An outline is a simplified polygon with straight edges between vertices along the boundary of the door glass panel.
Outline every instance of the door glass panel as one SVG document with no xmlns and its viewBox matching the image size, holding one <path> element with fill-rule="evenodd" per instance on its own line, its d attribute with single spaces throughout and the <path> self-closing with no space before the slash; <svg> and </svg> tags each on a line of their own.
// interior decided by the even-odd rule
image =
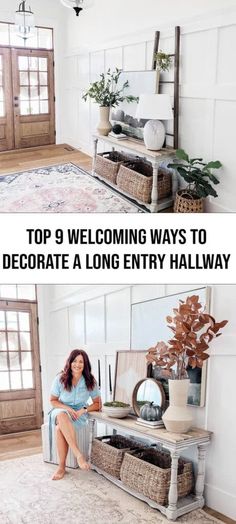
<svg viewBox="0 0 236 524">
<path fill-rule="evenodd" d="M 20 114 L 23 115 L 29 115 L 30 113 L 30 106 L 29 101 L 27 102 L 25 101 L 20 103 Z"/>
<path fill-rule="evenodd" d="M 9 351 L 18 351 L 19 349 L 18 333 L 13 332 L 9 332 L 8 335 L 8 347 Z"/>
<path fill-rule="evenodd" d="M 29 69 L 32 71 L 37 71 L 39 67 L 38 66 L 38 57 L 30 57 L 29 60 Z"/>
<path fill-rule="evenodd" d="M 48 101 L 40 101 L 40 113 L 48 113 Z"/>
<path fill-rule="evenodd" d="M 25 389 L 34 387 L 33 386 L 33 376 L 32 371 L 24 371 L 22 372 L 23 384 L 23 388 Z"/>
<path fill-rule="evenodd" d="M 21 353 L 22 365 L 22 369 L 25 370 L 27 369 L 28 370 L 32 369 L 32 357 L 30 352 L 23 352 Z"/>
<path fill-rule="evenodd" d="M 38 85 L 38 73 L 36 72 L 30 72 L 30 84 L 31 86 L 35 86 Z"/>
<path fill-rule="evenodd" d="M 24 86 L 25 85 L 29 85 L 29 81 L 28 72 L 20 72 L 20 85 Z"/>
<path fill-rule="evenodd" d="M 31 115 L 32 114 L 39 114 L 39 102 L 35 101 L 31 101 L 30 108 Z"/>
<path fill-rule="evenodd" d="M 9 353 L 10 367 L 11 370 L 19 370 L 20 368 L 20 362 L 19 353 L 17 352 L 11 352 L 13 353 Z"/>
<path fill-rule="evenodd" d="M 20 335 L 20 340 L 21 350 L 24 351 L 31 351 L 31 346 L 30 333 L 26 332 L 21 332 Z"/>
<path fill-rule="evenodd" d="M 8 311 L 6 312 L 7 320 L 7 330 L 12 330 L 17 331 L 18 327 L 17 317 L 17 313 L 12 311 Z"/>
<path fill-rule="evenodd" d="M 0 311 L 0 330 L 4 330 L 5 328 L 5 315 L 4 311 Z"/>
<path fill-rule="evenodd" d="M 5 353 L 1 352 L 0 355 L 0 371 L 8 370 L 7 355 L 7 353 Z M 1 378 L 1 373 L 0 375 L 0 380 Z"/>
<path fill-rule="evenodd" d="M 46 100 L 48 99 L 48 87 L 40 86 L 40 98 Z"/>
<path fill-rule="evenodd" d="M 26 312 L 23 312 L 19 313 L 19 321 L 20 331 L 30 331 L 29 315 L 30 314 Z"/>
<path fill-rule="evenodd" d="M 4 109 L 4 105 L 3 102 L 0 102 L 0 117 L 4 117 L 5 113 Z"/>
<path fill-rule="evenodd" d="M 42 71 L 47 71 L 47 58 L 43 57 L 42 57 L 40 58 L 39 59 L 39 70 Z"/>
<path fill-rule="evenodd" d="M 8 372 L 1 372 L 0 375 L 0 390 L 3 391 L 5 390 L 9 390 L 9 376 Z"/>
<path fill-rule="evenodd" d="M 11 389 L 20 389 L 22 388 L 21 383 L 21 372 L 19 371 L 11 371 L 10 373 Z"/>
<path fill-rule="evenodd" d="M 0 351 L 7 351 L 7 344 L 6 337 L 6 333 L 1 332 L 0 335 Z"/>
<path fill-rule="evenodd" d="M 29 60 L 27 56 L 19 56 L 18 59 L 18 66 L 20 71 L 27 71 L 29 68 Z"/>
<path fill-rule="evenodd" d="M 48 80 L 47 76 L 48 77 L 47 73 L 43 72 L 40 72 L 39 75 L 39 81 L 40 85 L 45 86 L 49 85 L 48 84 Z"/>
<path fill-rule="evenodd" d="M 29 91 L 28 87 L 21 87 L 20 90 L 20 99 L 23 100 L 28 100 L 29 98 Z"/>
<path fill-rule="evenodd" d="M 3 89 L 4 88 L 0 87 L 0 101 L 3 101 L 3 97 L 4 97 L 3 93 Z"/>
<path fill-rule="evenodd" d="M 37 100 L 39 99 L 38 88 L 39 87 L 30 87 L 30 96 L 31 100 Z"/>
</svg>

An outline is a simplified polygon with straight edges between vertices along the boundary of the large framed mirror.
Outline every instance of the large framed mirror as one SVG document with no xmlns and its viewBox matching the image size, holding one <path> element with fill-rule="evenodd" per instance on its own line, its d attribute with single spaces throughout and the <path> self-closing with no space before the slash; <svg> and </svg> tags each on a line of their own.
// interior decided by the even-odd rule
<svg viewBox="0 0 236 524">
<path fill-rule="evenodd" d="M 197 289 L 190 289 L 181 293 L 173 294 L 154 299 L 136 303 L 132 305 L 131 347 L 135 347 L 135 349 L 147 349 L 155 345 L 159 341 L 163 341 L 167 343 L 171 338 L 171 332 L 167 325 L 166 317 L 172 314 L 174 308 L 178 306 L 180 300 L 186 300 L 187 296 L 198 295 L 200 303 L 205 307 L 205 311 L 210 313 L 210 287 L 200 287 Z M 207 362 L 205 362 L 202 369 L 198 368 L 193 369 L 189 367 L 188 372 L 190 383 L 188 397 L 188 405 L 201 407 L 205 405 L 205 394 L 206 380 Z M 161 380 L 163 386 L 166 392 L 168 387 L 168 380 L 163 377 L 159 367 L 154 376 L 157 380 Z"/>
<path fill-rule="evenodd" d="M 151 402 L 156 405 L 161 407 L 163 411 L 165 408 L 166 398 L 164 390 L 161 383 L 156 380 L 152 378 L 145 378 L 147 379 L 140 380 L 135 386 L 132 397 L 132 404 L 134 412 L 140 418 L 140 410 L 143 405 Z"/>
</svg>

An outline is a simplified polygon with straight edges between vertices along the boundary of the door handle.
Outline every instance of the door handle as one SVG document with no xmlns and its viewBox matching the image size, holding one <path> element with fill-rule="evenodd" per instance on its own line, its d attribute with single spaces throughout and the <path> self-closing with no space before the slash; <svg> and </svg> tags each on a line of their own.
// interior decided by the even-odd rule
<svg viewBox="0 0 236 524">
<path fill-rule="evenodd" d="M 20 107 L 19 106 L 19 104 L 15 103 L 14 106 L 16 108 Z"/>
<path fill-rule="evenodd" d="M 14 96 L 14 100 L 17 101 L 19 100 L 19 97 L 18 96 Z"/>
</svg>

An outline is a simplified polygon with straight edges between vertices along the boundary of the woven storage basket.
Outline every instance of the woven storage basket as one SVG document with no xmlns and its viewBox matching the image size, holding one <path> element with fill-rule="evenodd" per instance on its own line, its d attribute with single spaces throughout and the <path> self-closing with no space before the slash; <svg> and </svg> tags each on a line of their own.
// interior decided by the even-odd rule
<svg viewBox="0 0 236 524">
<path fill-rule="evenodd" d="M 122 481 L 130 488 L 144 495 L 158 503 L 164 505 L 168 503 L 168 496 L 171 474 L 171 458 L 169 453 L 159 451 L 155 449 L 149 448 L 142 451 L 126 452 L 124 458 L 121 468 L 120 476 Z M 179 497 L 185 496 L 191 492 L 194 484 L 192 463 L 179 458 L 178 475 L 178 480 L 177 484 Z"/>
<path fill-rule="evenodd" d="M 185 213 L 201 213 L 204 211 L 203 204 L 203 199 L 201 198 L 196 198 L 198 199 L 191 198 L 191 194 L 190 194 L 184 190 L 183 190 L 176 192 L 176 196 L 174 206 L 174 212 Z"/>
<path fill-rule="evenodd" d="M 92 464 L 96 465 L 96 466 L 105 471 L 116 478 L 120 478 L 120 470 L 121 466 L 124 456 L 125 452 L 128 451 L 144 447 L 132 440 L 124 437 L 120 435 L 113 435 L 111 436 L 96 437 L 93 441 L 91 459 Z"/>
<path fill-rule="evenodd" d="M 127 156 L 123 154 L 116 151 L 111 151 L 113 152 L 108 152 L 100 153 L 96 155 L 95 166 L 95 173 L 104 178 L 110 181 L 116 185 L 117 174 L 120 166 L 123 161 L 127 160 Z"/>
<path fill-rule="evenodd" d="M 152 167 L 150 163 L 140 160 L 129 163 L 128 162 L 120 166 L 117 178 L 117 186 L 131 195 L 145 203 L 150 203 L 151 197 L 153 179 L 152 172 Z M 171 174 L 164 169 L 159 169 L 158 176 L 158 198 L 159 200 L 170 195 L 172 190 L 172 183 Z"/>
</svg>

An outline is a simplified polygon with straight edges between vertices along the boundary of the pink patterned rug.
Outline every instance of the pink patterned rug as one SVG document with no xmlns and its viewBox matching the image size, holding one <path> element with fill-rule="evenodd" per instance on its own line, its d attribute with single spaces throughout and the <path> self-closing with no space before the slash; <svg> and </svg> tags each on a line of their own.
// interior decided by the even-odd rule
<svg viewBox="0 0 236 524">
<path fill-rule="evenodd" d="M 85 171 L 69 162 L 68 164 L 58 165 L 36 169 L 21 173 L 16 173 L 0 176 L 0 212 L 51 212 L 55 213 L 66 212 L 130 213 L 144 212 L 142 208 L 121 195 L 117 192 Z"/>
</svg>

